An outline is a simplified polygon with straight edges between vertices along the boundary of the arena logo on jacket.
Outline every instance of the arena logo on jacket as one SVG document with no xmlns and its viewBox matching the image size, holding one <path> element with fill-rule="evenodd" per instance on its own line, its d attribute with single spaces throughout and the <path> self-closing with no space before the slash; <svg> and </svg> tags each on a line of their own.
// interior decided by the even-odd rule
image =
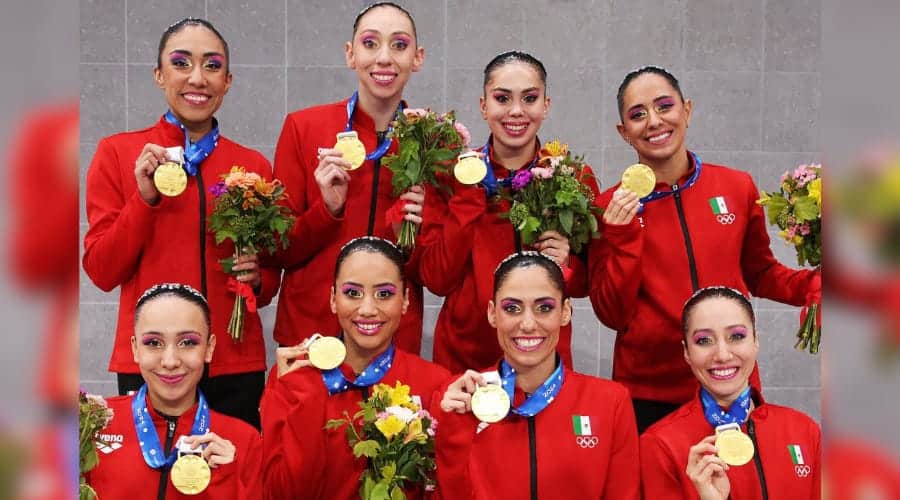
<svg viewBox="0 0 900 500">
<path fill-rule="evenodd" d="M 811 472 L 811 469 L 809 465 L 805 464 L 802 450 L 799 444 L 792 444 L 787 446 L 789 452 L 792 460 L 797 477 L 802 478 L 808 477 Z"/>
<path fill-rule="evenodd" d="M 96 446 L 99 451 L 105 454 L 108 454 L 123 447 L 124 436 L 122 434 L 98 434 Z"/>
<path fill-rule="evenodd" d="M 719 196 L 708 199 L 708 201 L 713 213 L 720 224 L 727 225 L 733 224 L 736 218 L 734 213 L 730 212 L 724 196 Z"/>
<path fill-rule="evenodd" d="M 572 418 L 573 429 L 575 436 L 575 441 L 578 446 L 582 448 L 593 448 L 597 446 L 599 442 L 599 438 L 593 434 L 592 423 L 592 417 L 585 415 L 573 415 Z M 597 419 L 594 420 L 596 423 Z"/>
</svg>

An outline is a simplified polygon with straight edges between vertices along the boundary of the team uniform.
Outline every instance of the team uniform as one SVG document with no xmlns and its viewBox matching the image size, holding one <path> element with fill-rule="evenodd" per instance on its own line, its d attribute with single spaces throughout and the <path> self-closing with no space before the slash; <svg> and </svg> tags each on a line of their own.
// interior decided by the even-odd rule
<svg viewBox="0 0 900 500">
<path fill-rule="evenodd" d="M 331 312 L 329 300 L 335 262 L 341 247 L 352 238 L 369 235 L 396 240 L 392 229 L 385 219 L 385 214 L 394 204 L 391 181 L 392 173 L 377 160 L 366 160 L 359 169 L 351 171 L 346 203 L 340 216 L 334 217 L 327 209 L 313 174 L 318 164 L 318 148 L 332 148 L 336 141 L 336 134 L 345 130 L 348 113 L 347 100 L 292 112 L 286 117 L 275 153 L 274 167 L 275 175 L 284 184 L 288 197 L 288 205 L 298 217 L 291 235 L 291 247 L 278 255 L 274 263 L 285 269 L 274 330 L 274 338 L 280 345 L 294 345 L 315 333 L 339 331 L 337 320 Z M 409 292 L 410 305 L 395 336 L 396 346 L 415 354 L 420 352 L 422 325 L 422 289 L 415 275 L 410 275 Z M 352 127 L 368 152 L 374 151 L 381 142 L 376 132 L 373 119 L 357 106 L 352 115 Z M 398 145 L 393 140 L 386 154 L 395 153 Z M 413 272 L 416 266 L 412 265 L 407 268 Z M 414 251 L 411 263 L 417 257 Z"/>
<path fill-rule="evenodd" d="M 370 396 L 370 387 L 353 387 L 348 390 L 330 395 L 323 378 L 323 372 L 311 366 L 302 368 L 278 378 L 276 368 L 270 375 L 261 407 L 266 453 L 265 464 L 265 499 L 313 498 L 334 500 L 359 498 L 359 479 L 366 466 L 365 458 L 355 459 L 348 443 L 344 428 L 329 430 L 323 429 L 328 420 L 343 418 L 346 411 L 351 416 L 359 410 L 359 403 Z M 450 374 L 443 368 L 397 348 L 394 352 L 393 361 L 379 382 L 393 386 L 398 382 L 410 386 L 410 394 L 420 396 L 423 408 L 428 408 L 431 396 L 448 378 Z M 346 378 L 352 378 L 352 371 L 347 364 L 339 367 Z M 411 492 L 415 498 L 422 492 Z"/>
<path fill-rule="evenodd" d="M 209 411 L 209 430 L 232 443 L 236 449 L 233 462 L 211 468 L 211 479 L 207 489 L 196 495 L 186 495 L 176 490 L 169 476 L 169 468 L 151 468 L 144 458 L 133 416 L 132 403 L 136 395 L 108 398 L 107 403 L 114 413 L 113 420 L 98 434 L 101 442 L 98 446 L 99 464 L 87 474 L 87 481 L 95 490 L 101 499 L 224 499 L 242 499 L 253 500 L 262 498 L 262 440 L 256 429 L 242 421 L 213 411 Z M 146 406 L 164 450 L 172 450 L 180 436 L 190 436 L 198 407 L 198 403 L 179 417 L 165 416 L 154 410 L 148 396 Z M 164 496 L 159 495 L 164 487 Z"/>
<path fill-rule="evenodd" d="M 444 412 L 439 408 L 443 391 L 432 398 L 432 413 L 438 417 L 439 425 L 436 440 L 438 496 L 447 500 L 516 498 L 599 499 L 639 499 L 639 481 L 638 441 L 634 416 L 628 392 L 621 384 L 565 370 L 561 389 L 548 405 L 531 418 L 511 413 L 497 423 L 483 424 L 471 413 Z M 515 407 L 525 401 L 525 395 L 517 386 L 512 402 Z"/>
<path fill-rule="evenodd" d="M 218 261 L 234 255 L 234 246 L 228 241 L 216 246 L 214 234 L 208 229 L 208 218 L 214 209 L 215 199 L 207 190 L 236 164 L 265 178 L 271 178 L 271 165 L 260 153 L 220 136 L 216 147 L 200 165 L 198 175 L 188 177 L 186 191 L 175 197 L 161 196 L 158 205 L 150 206 L 141 197 L 134 174 L 135 162 L 146 143 L 153 143 L 164 147 L 184 146 L 184 134 L 180 128 L 163 118 L 153 126 L 142 130 L 116 134 L 99 142 L 86 179 L 86 203 L 89 228 L 84 238 L 83 268 L 97 287 L 108 292 L 119 286 L 120 294 L 116 335 L 109 370 L 121 374 L 139 374 L 138 366 L 133 359 L 129 339 L 133 333 L 135 305 L 141 293 L 155 284 L 166 282 L 184 283 L 201 291 L 208 300 L 211 313 L 211 333 L 218 335 L 216 354 L 209 366 L 209 377 L 229 376 L 228 390 L 219 391 L 203 387 L 214 409 L 251 420 L 263 388 L 266 363 L 262 325 L 258 314 L 248 313 L 245 318 L 242 342 L 233 342 L 226 331 L 236 295 L 227 288 L 227 277 Z M 256 297 L 257 307 L 267 305 L 278 291 L 279 275 L 273 270 L 261 269 L 261 286 Z M 241 387 L 241 401 L 229 402 L 235 387 Z M 248 415 L 242 415 L 243 407 L 252 408 Z"/>
<path fill-rule="evenodd" d="M 820 428 L 814 421 L 804 414 L 790 408 L 765 403 L 757 393 L 755 400 L 759 403 L 742 426 L 742 431 L 755 441 L 755 458 L 742 466 L 731 466 L 727 472 L 731 488 L 730 499 L 737 500 L 766 498 L 770 500 L 789 499 L 817 499 L 821 498 Z M 650 427 L 640 438 L 641 470 L 641 484 L 644 497 L 656 499 L 699 499 L 694 485 L 685 472 L 690 448 L 706 437 L 715 433 L 713 426 L 707 421 L 698 395 L 693 400 Z M 763 495 L 763 484 L 768 495 Z"/>
<path fill-rule="evenodd" d="M 614 347 L 613 379 L 627 385 L 633 398 L 681 405 L 692 398 L 700 386 L 682 357 L 681 308 L 693 292 L 705 286 L 720 285 L 796 306 L 803 304 L 814 273 L 807 270 L 793 270 L 779 263 L 772 254 L 763 210 L 756 202 L 760 194 L 750 175 L 744 172 L 712 164 L 699 164 L 690 152 L 691 169 L 669 196 L 643 203 L 643 209 L 630 224 L 620 226 L 606 225 L 601 228 L 602 237 L 592 242 L 590 251 L 591 301 L 599 320 L 618 333 Z M 603 193 L 598 201 L 599 206 L 607 207 L 618 184 Z M 759 388 L 758 370 L 754 369 L 750 384 Z M 656 190 L 670 191 L 669 186 L 658 182 Z"/>
<path fill-rule="evenodd" d="M 496 339 L 496 331 L 487 320 L 487 302 L 493 298 L 493 274 L 501 261 L 521 248 L 517 233 L 508 220 L 498 216 L 508 211 L 511 205 L 505 201 L 489 201 L 483 189 L 454 182 L 454 194 L 449 197 L 435 189 L 428 189 L 422 233 L 423 239 L 418 273 L 430 291 L 445 298 L 435 326 L 433 360 L 455 373 L 471 368 L 486 368 L 503 356 Z M 588 292 L 586 265 L 580 256 L 572 254 L 569 259 L 567 294 L 573 297 L 584 297 Z M 571 340 L 571 324 L 561 327 L 558 350 L 566 366 L 572 367 Z M 512 172 L 491 157 L 490 165 L 497 179 L 506 178 Z M 584 181 L 595 193 L 599 190 L 592 175 Z"/>
</svg>

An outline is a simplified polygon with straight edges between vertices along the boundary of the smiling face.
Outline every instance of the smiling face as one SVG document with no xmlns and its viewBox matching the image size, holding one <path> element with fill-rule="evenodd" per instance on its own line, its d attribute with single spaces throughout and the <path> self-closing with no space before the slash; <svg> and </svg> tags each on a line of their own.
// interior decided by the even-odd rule
<svg viewBox="0 0 900 500">
<path fill-rule="evenodd" d="M 755 365 L 759 348 L 759 344 L 752 319 L 742 305 L 734 299 L 722 297 L 710 297 L 696 304 L 691 311 L 687 321 L 684 343 L 684 357 L 701 385 L 723 406 L 728 407 L 748 385 L 749 378 Z"/>
<path fill-rule="evenodd" d="M 169 415 L 180 415 L 189 409 L 196 402 L 196 389 L 203 373 L 205 363 L 210 363 L 215 346 L 215 336 L 210 337 L 207 322 L 202 309 L 197 305 L 174 295 L 161 295 L 143 304 L 136 314 L 135 333 L 131 340 L 134 358 L 147 385 L 149 397 L 155 409 Z"/>
<path fill-rule="evenodd" d="M 154 75 L 158 86 L 163 90 L 169 107 L 182 124 L 192 133 L 192 139 L 198 138 L 212 129 L 212 117 L 219 108 L 231 85 L 232 76 L 228 68 L 224 44 L 213 32 L 202 26 L 188 25 L 169 37 L 160 55 L 161 66 L 154 69 Z"/>
<path fill-rule="evenodd" d="M 653 166 L 678 156 L 686 154 L 685 138 L 690 119 L 692 104 L 690 100 L 682 101 L 681 96 L 662 75 L 651 73 L 644 73 L 634 78 L 628 85 L 623 94 L 622 123 L 617 124 L 617 128 L 622 138 L 634 148 L 641 162 Z"/>
<path fill-rule="evenodd" d="M 536 135 L 549 110 L 550 98 L 546 96 L 546 88 L 537 70 L 529 64 L 519 61 L 513 61 L 496 68 L 492 71 L 484 88 L 484 94 L 480 99 L 480 106 L 484 120 L 486 120 L 492 134 L 495 148 L 512 155 L 523 148 L 533 148 Z"/>
<path fill-rule="evenodd" d="M 390 6 L 381 6 L 370 9 L 359 21 L 352 41 L 345 44 L 345 56 L 348 67 L 356 71 L 359 83 L 359 91 L 361 98 L 388 101 L 399 99 L 411 73 L 419 70 L 424 61 L 424 47 L 418 47 L 412 22 L 402 11 Z"/>
<path fill-rule="evenodd" d="M 555 367 L 555 354 L 561 327 L 569 323 L 572 312 L 570 301 L 563 298 L 563 294 L 554 283 L 546 270 L 536 265 L 526 267 L 514 268 L 505 277 L 501 285 L 488 305 L 488 319 L 491 325 L 497 329 L 498 342 L 508 363 L 519 372 L 531 369 L 550 372 Z"/>
<path fill-rule="evenodd" d="M 347 256 L 340 265 L 332 291 L 331 306 L 332 312 L 336 314 L 341 328 L 345 335 L 344 341 L 348 350 L 348 358 L 353 356 L 367 359 L 385 350 L 392 339 L 408 306 L 408 294 L 401 278 L 400 271 L 395 263 L 383 255 L 372 251 L 360 250 Z"/>
</svg>

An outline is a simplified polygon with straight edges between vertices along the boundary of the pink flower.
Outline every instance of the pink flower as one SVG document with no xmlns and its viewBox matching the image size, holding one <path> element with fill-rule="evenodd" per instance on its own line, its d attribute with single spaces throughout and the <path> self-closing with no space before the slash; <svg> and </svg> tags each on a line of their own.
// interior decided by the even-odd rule
<svg viewBox="0 0 900 500">
<path fill-rule="evenodd" d="M 553 176 L 554 170 L 552 167 L 535 167 L 531 169 L 531 173 L 536 177 L 544 179 L 548 179 Z"/>
<path fill-rule="evenodd" d="M 403 110 L 404 115 L 408 118 L 412 117 L 416 117 L 420 118 L 426 116 L 428 112 L 426 109 L 420 108 L 407 108 Z"/>
<path fill-rule="evenodd" d="M 471 140 L 471 135 L 469 131 L 465 125 L 458 121 L 454 122 L 454 127 L 457 132 L 460 136 L 463 142 L 463 148 L 468 148 Z"/>
<path fill-rule="evenodd" d="M 783 184 L 785 183 L 788 178 L 789 173 L 788 172 L 784 172 L 781 177 L 780 179 L 780 183 Z"/>
<path fill-rule="evenodd" d="M 799 226 L 790 226 L 786 231 L 786 238 L 790 240 L 793 239 L 796 234 L 797 228 Z"/>
<path fill-rule="evenodd" d="M 808 223 L 805 223 L 801 225 L 799 229 L 799 233 L 804 236 L 809 235 L 811 231 L 811 229 Z"/>
</svg>

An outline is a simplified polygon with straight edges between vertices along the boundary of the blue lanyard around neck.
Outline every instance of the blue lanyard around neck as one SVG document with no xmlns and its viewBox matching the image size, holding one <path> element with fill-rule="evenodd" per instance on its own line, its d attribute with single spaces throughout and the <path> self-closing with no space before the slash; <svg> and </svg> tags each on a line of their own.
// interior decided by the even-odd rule
<svg viewBox="0 0 900 500">
<path fill-rule="evenodd" d="M 751 401 L 750 392 L 750 387 L 748 386 L 731 405 L 727 411 L 721 409 L 711 394 L 704 388 L 700 388 L 700 395 L 705 417 L 707 421 L 714 427 L 726 424 L 735 423 L 742 425 L 746 420 L 750 412 L 750 405 Z"/>
<path fill-rule="evenodd" d="M 555 398 L 561 389 L 564 378 L 564 369 L 557 354 L 556 363 L 556 367 L 548 379 L 544 381 L 540 387 L 519 406 L 511 408 L 512 413 L 525 417 L 531 417 L 536 415 L 546 408 Z M 501 385 L 509 396 L 511 402 L 514 401 L 514 392 L 515 386 L 516 370 L 509 365 L 504 358 L 500 364 Z"/>
<path fill-rule="evenodd" d="M 392 141 L 391 134 L 393 128 L 389 126 L 377 148 L 372 152 L 367 154 L 365 158 L 367 160 L 377 160 L 384 156 L 390 147 Z M 344 132 L 348 132 L 352 130 L 352 121 L 356 106 L 358 102 L 358 91 L 355 91 L 349 99 L 347 103 L 347 122 Z M 404 108 L 402 100 L 399 106 L 397 112 L 401 112 Z"/>
<path fill-rule="evenodd" d="M 200 164 L 213 152 L 217 145 L 219 137 L 219 131 L 217 121 L 214 117 L 212 120 L 212 129 L 195 143 L 191 143 L 187 129 L 174 115 L 170 109 L 165 114 L 166 121 L 179 127 L 183 133 L 185 138 L 183 167 L 189 176 L 196 176 L 198 172 Z"/>
<path fill-rule="evenodd" d="M 339 367 L 322 371 L 322 377 L 327 390 L 332 395 L 349 390 L 351 386 L 358 388 L 369 387 L 381 381 L 392 365 L 394 357 L 394 346 L 392 342 L 386 351 L 378 356 L 358 375 L 354 381 L 348 381 Z"/>
<path fill-rule="evenodd" d="M 510 175 L 503 179 L 497 179 L 494 173 L 490 158 L 492 139 L 492 134 L 481 150 L 482 155 L 487 168 L 486 174 L 484 178 L 481 182 L 485 189 L 487 198 L 490 198 L 496 195 L 501 187 L 505 188 L 511 186 L 514 175 Z M 524 168 L 529 169 L 534 168 L 537 158 L 535 158 Z"/>
<path fill-rule="evenodd" d="M 150 468 L 157 469 L 163 467 L 170 467 L 175 461 L 177 457 L 177 451 L 169 454 L 163 449 L 153 421 L 146 403 L 147 384 L 145 383 L 134 397 L 132 403 L 132 413 L 136 433 L 144 460 Z M 210 416 L 208 405 L 202 392 L 198 388 L 198 406 L 192 427 L 191 435 L 202 435 L 208 433 Z"/>
<path fill-rule="evenodd" d="M 677 183 L 668 190 L 662 190 L 654 191 L 639 200 L 640 202 L 638 213 L 642 213 L 646 203 L 662 199 L 674 194 L 675 192 L 682 191 L 691 187 L 698 179 L 702 169 L 702 163 L 698 156 L 692 152 L 689 153 L 693 159 L 695 167 L 694 171 L 684 184 L 679 186 Z"/>
</svg>

